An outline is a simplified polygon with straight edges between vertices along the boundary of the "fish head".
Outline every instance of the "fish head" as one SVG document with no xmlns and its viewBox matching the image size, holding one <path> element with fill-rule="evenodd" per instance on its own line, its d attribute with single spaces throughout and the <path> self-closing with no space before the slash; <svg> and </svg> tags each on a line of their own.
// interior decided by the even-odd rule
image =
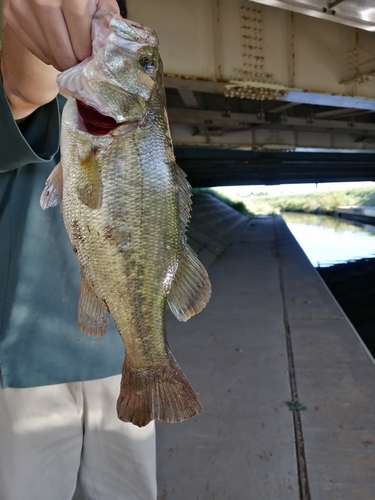
<svg viewBox="0 0 375 500">
<path fill-rule="evenodd" d="M 164 106 L 162 79 L 163 69 L 158 47 L 158 39 L 156 35 L 151 29 L 117 15 L 104 11 L 99 11 L 92 20 L 92 55 L 85 60 L 60 74 L 57 81 L 61 92 L 75 98 L 82 105 L 77 108 L 84 113 L 98 113 L 107 117 L 107 122 L 114 120 L 114 125 L 119 124 L 140 123 L 144 118 L 149 110 L 152 103 L 159 102 L 160 106 Z M 162 91 L 162 95 L 160 100 L 153 98 Z"/>
</svg>

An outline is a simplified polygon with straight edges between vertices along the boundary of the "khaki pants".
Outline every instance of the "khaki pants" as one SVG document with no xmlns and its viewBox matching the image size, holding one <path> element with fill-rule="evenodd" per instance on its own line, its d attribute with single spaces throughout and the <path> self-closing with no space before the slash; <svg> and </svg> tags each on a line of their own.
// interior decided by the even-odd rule
<svg viewBox="0 0 375 500">
<path fill-rule="evenodd" d="M 142 428 L 118 420 L 115 408 L 119 390 L 120 375 L 98 380 L 24 389 L 0 388 L 0 500 L 72 500 L 78 479 L 80 493 L 75 496 L 87 500 L 156 500 L 155 427 L 153 422 Z"/>
</svg>

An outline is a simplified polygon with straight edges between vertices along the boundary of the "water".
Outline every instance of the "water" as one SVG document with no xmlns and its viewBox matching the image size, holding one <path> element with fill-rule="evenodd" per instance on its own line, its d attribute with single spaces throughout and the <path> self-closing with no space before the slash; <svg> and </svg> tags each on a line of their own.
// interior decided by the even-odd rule
<svg viewBox="0 0 375 500">
<path fill-rule="evenodd" d="M 311 262 L 317 269 L 319 273 L 366 345 L 375 358 L 375 226 L 349 223 L 333 217 L 289 213 L 282 216 L 284 220 Z"/>
<path fill-rule="evenodd" d="M 363 225 L 355 224 L 346 222 L 342 219 L 334 217 L 306 214 L 291 213 L 286 213 L 282 215 L 289 228 L 311 262 L 316 267 L 328 267 L 336 264 L 354 261 L 365 258 L 375 258 L 375 226 Z"/>
</svg>

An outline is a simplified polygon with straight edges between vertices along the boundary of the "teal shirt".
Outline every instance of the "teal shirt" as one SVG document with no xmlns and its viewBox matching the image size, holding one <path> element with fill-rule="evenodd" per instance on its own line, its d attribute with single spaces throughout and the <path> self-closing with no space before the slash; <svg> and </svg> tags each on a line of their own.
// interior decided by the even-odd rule
<svg viewBox="0 0 375 500">
<path fill-rule="evenodd" d="M 39 109 L 18 127 L 13 119 L 0 79 L 0 370 L 3 387 L 25 388 L 53 384 L 98 379 L 120 373 L 124 357 L 123 344 L 112 320 L 105 336 L 101 339 L 92 339 L 80 332 L 77 322 L 77 314 L 80 284 L 80 268 L 65 230 L 59 207 L 41 210 L 39 201 L 46 179 L 58 160 L 60 112 L 57 100 Z"/>
</svg>

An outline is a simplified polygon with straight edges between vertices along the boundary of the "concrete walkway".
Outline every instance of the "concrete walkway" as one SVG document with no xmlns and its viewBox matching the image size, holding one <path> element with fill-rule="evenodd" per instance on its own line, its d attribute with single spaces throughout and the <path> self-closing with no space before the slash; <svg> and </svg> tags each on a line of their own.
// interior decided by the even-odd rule
<svg viewBox="0 0 375 500">
<path fill-rule="evenodd" d="M 193 219 L 189 233 L 190 241 L 207 266 L 213 288 L 212 300 L 204 311 L 186 323 L 180 323 L 168 313 L 167 332 L 172 351 L 200 398 L 204 412 L 198 418 L 179 424 L 157 424 L 159 500 L 373 500 L 375 496 L 375 364 L 353 328 L 296 242 L 280 217 L 266 217 L 249 220 L 209 196 L 197 196 L 194 201 Z"/>
</svg>

